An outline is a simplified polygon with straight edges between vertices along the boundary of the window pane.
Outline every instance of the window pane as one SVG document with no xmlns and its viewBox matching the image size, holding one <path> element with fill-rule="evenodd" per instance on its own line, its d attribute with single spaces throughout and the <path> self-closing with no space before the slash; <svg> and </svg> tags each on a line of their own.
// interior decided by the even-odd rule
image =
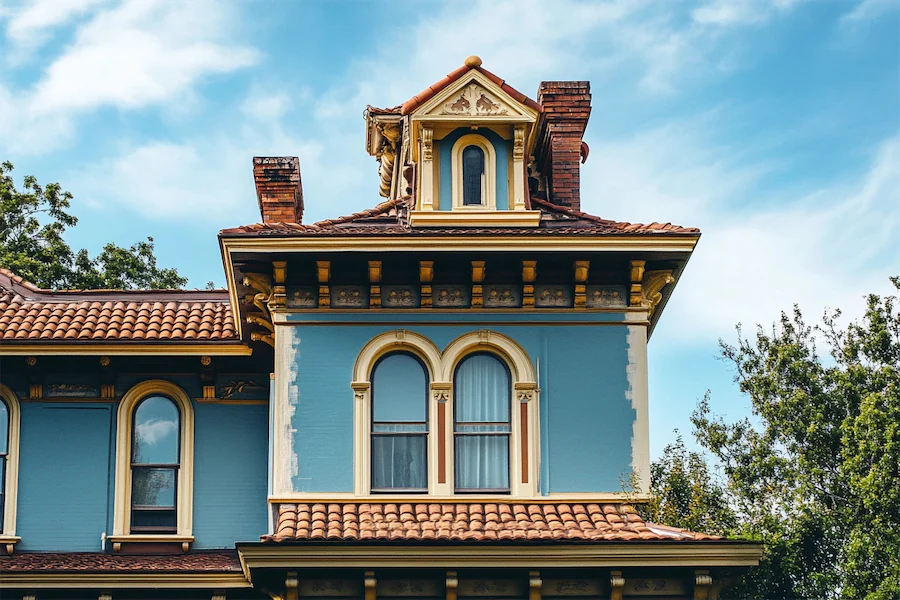
<svg viewBox="0 0 900 600">
<path fill-rule="evenodd" d="M 390 423 L 392 424 L 375 423 L 373 426 L 373 432 L 378 433 L 427 433 L 427 425 L 424 423 Z"/>
<path fill-rule="evenodd" d="M 400 436 L 380 435 L 372 437 L 372 488 L 377 489 L 407 489 L 426 490 L 426 435 L 410 435 Z"/>
<path fill-rule="evenodd" d="M 484 172 L 484 154 L 482 149 L 473 145 L 465 148 L 462 153 L 463 173 L 463 205 L 482 205 L 482 176 Z"/>
<path fill-rule="evenodd" d="M 456 436 L 455 484 L 457 489 L 496 489 L 505 490 L 509 489 L 509 469 L 508 465 L 509 449 L 509 436 L 481 436 L 474 435 L 470 436 Z"/>
<path fill-rule="evenodd" d="M 509 375 L 505 365 L 497 358 L 488 354 L 476 354 L 468 357 L 462 361 L 457 369 L 455 381 L 455 418 L 457 422 L 508 422 L 510 417 L 511 396 Z"/>
<path fill-rule="evenodd" d="M 143 464 L 179 464 L 179 412 L 174 402 L 168 398 L 155 396 L 147 398 L 141 402 L 135 412 L 134 423 L 133 462 Z"/>
<path fill-rule="evenodd" d="M 8 408 L 4 400 L 0 400 L 0 454 L 4 455 L 8 453 L 9 415 Z"/>
<path fill-rule="evenodd" d="M 133 468 L 132 475 L 133 480 L 132 495 L 132 507 L 175 507 L 177 472 L 175 468 Z"/>
<path fill-rule="evenodd" d="M 423 366 L 417 359 L 408 354 L 392 354 L 381 360 L 376 366 L 372 376 L 373 422 L 426 422 L 427 388 L 427 377 Z"/>
<path fill-rule="evenodd" d="M 133 510 L 132 515 L 132 531 L 137 532 L 173 532 L 177 530 L 177 515 L 175 509 L 154 509 L 152 510 Z"/>
</svg>

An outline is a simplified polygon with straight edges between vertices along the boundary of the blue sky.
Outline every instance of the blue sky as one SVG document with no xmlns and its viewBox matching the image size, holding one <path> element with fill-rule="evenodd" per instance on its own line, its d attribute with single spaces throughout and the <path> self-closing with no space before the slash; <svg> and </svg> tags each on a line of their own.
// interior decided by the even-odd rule
<svg viewBox="0 0 900 600">
<path fill-rule="evenodd" d="M 651 453 L 658 456 L 676 426 L 689 433 L 688 417 L 698 398 L 711 388 L 714 409 L 733 418 L 746 413 L 748 402 L 735 389 L 728 366 L 716 359 L 717 339 L 735 340 L 734 325 L 770 324 L 796 301 L 813 319 L 827 307 L 843 307 L 849 319 L 861 313 L 864 293 L 889 291 L 887 277 L 900 269 L 900 1 L 735 0 L 592 2 L 519 0 L 494 2 L 216 2 L 209 0 L 36 0 L 0 2 L 0 156 L 15 163 L 17 179 L 32 173 L 42 182 L 59 181 L 74 194 L 79 225 L 67 236 L 72 245 L 97 251 L 107 240 L 126 245 L 153 235 L 161 265 L 177 267 L 196 286 L 225 282 L 215 237 L 220 228 L 259 221 L 250 168 L 253 155 L 300 155 L 308 221 L 349 213 L 378 203 L 376 162 L 365 154 L 362 113 L 366 105 L 395 106 L 462 64 L 466 55 L 480 54 L 486 67 L 531 95 L 543 79 L 589 79 L 593 89 L 593 114 L 586 138 L 592 150 L 583 170 L 582 208 L 603 217 L 633 221 L 670 221 L 703 229 L 703 237 L 650 343 Z"/>
</svg>

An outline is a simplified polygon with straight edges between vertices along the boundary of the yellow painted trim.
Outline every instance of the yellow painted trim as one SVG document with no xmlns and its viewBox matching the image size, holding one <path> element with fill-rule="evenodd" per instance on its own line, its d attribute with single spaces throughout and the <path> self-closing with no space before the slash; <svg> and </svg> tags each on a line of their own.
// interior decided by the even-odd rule
<svg viewBox="0 0 900 600">
<path fill-rule="evenodd" d="M 189 355 L 238 356 L 248 356 L 252 354 L 252 347 L 235 343 L 230 345 L 220 344 L 169 344 L 161 343 L 157 345 L 149 343 L 134 344 L 130 343 L 96 343 L 89 340 L 76 343 L 47 343 L 40 341 L 29 343 L 0 344 L 0 356 L 7 355 L 162 355 L 170 356 Z"/>
<path fill-rule="evenodd" d="M 243 335 L 242 331 L 243 321 L 241 317 L 241 306 L 237 291 L 237 283 L 234 277 L 234 271 L 231 253 L 228 251 L 225 239 L 220 240 L 226 279 L 226 287 L 228 291 L 230 305 L 236 333 L 239 339 L 243 339 Z"/>
<path fill-rule="evenodd" d="M 527 503 L 532 504 L 556 504 L 561 502 L 576 503 L 640 503 L 650 501 L 651 494 L 633 494 L 621 492 L 609 493 L 558 493 L 540 496 L 483 495 L 475 494 L 453 495 L 409 494 L 358 494 L 346 492 L 323 493 L 319 492 L 297 492 L 269 496 L 268 500 L 269 504 L 294 503 L 429 503 L 435 502 L 517 504 Z"/>
<path fill-rule="evenodd" d="M 491 206 L 479 209 L 471 209 L 470 207 L 458 208 L 454 205 L 453 211 L 410 211 L 410 225 L 414 227 L 538 227 L 541 219 L 541 210 L 496 210 Z M 456 188 L 456 174 L 454 174 L 454 191 Z M 476 242 L 472 246 L 479 246 Z M 454 194 L 454 203 L 457 200 Z"/>
<path fill-rule="evenodd" d="M 539 114 L 533 109 L 513 98 L 499 86 L 477 70 L 473 70 L 468 73 L 415 109 L 410 116 L 413 121 L 424 121 L 447 122 L 457 121 L 467 123 L 475 121 L 512 123 L 517 122 L 535 123 Z M 474 115 L 448 115 L 430 114 L 461 90 L 474 82 L 483 87 L 500 99 L 519 114 L 472 116 Z"/>
<path fill-rule="evenodd" d="M 451 202 L 452 210 L 462 214 L 470 212 L 496 211 L 496 185 L 497 157 L 493 145 L 482 135 L 474 133 L 461 136 L 450 149 L 451 163 Z M 484 154 L 484 170 L 482 182 L 482 206 L 468 206 L 463 204 L 463 182 L 462 153 L 464 149 L 471 145 L 480 148 Z"/>
<path fill-rule="evenodd" d="M 4 573 L 0 581 L 0 589 L 26 588 L 45 589 L 81 589 L 101 587 L 116 589 L 154 588 L 160 589 L 207 588 L 215 589 L 224 588 L 230 589 L 251 588 L 251 584 L 243 573 L 216 574 L 204 573 L 160 573 L 144 572 L 138 573 L 94 574 L 90 573 Z"/>
<path fill-rule="evenodd" d="M 390 236 L 374 237 L 340 236 L 296 237 L 239 237 L 222 239 L 223 245 L 228 252 L 313 252 L 319 251 L 340 252 L 362 252 L 371 251 L 384 252 L 417 251 L 447 252 L 479 250 L 484 252 L 495 251 L 507 252 L 518 251 L 531 253 L 542 252 L 594 252 L 598 251 L 659 252 L 691 252 L 699 239 L 699 234 L 661 234 L 657 237 L 647 234 L 639 236 L 597 236 L 592 238 L 577 236 L 554 235 L 542 236 L 424 236 Z"/>
<path fill-rule="evenodd" d="M 21 413 L 18 399 L 13 391 L 6 385 L 0 383 L 0 396 L 6 403 L 9 421 L 6 474 L 6 479 L 4 487 L 4 505 L 2 517 L 0 524 L 0 540 L 5 544 L 15 544 L 19 539 L 16 534 L 17 496 L 18 479 L 20 427 Z"/>
<path fill-rule="evenodd" d="M 138 383 L 126 392 L 118 408 L 117 425 L 113 535 L 111 539 L 127 536 L 129 542 L 154 541 L 169 541 L 180 542 L 192 540 L 194 427 L 193 408 L 191 400 L 182 388 L 168 381 L 160 380 L 149 380 Z M 181 461 L 178 473 L 177 514 L 177 532 L 173 535 L 130 535 L 131 509 L 131 444 L 133 429 L 133 412 L 138 402 L 151 395 L 163 395 L 173 400 L 179 408 L 181 421 L 180 457 Z"/>
<path fill-rule="evenodd" d="M 194 398 L 194 401 L 201 404 L 237 405 L 267 405 L 269 400 L 251 400 L 231 399 L 209 398 Z"/>
<path fill-rule="evenodd" d="M 362 567 L 373 568 L 410 567 L 483 568 L 512 567 L 543 568 L 560 567 L 714 567 L 758 565 L 763 548 L 758 544 L 724 541 L 644 541 L 625 542 L 568 543 L 560 542 L 545 545 L 509 543 L 504 545 L 471 543 L 431 545 L 398 543 L 381 545 L 312 543 L 301 545 L 238 544 L 239 556 L 248 569 L 265 568 L 317 568 Z"/>
</svg>

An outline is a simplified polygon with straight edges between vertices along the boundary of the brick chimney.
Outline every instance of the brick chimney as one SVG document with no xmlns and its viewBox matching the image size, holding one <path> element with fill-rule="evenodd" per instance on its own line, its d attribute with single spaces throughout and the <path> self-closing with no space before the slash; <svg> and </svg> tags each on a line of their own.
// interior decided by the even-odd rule
<svg viewBox="0 0 900 600">
<path fill-rule="evenodd" d="M 580 211 L 580 172 L 582 140 L 591 112 L 590 84 L 586 81 L 541 82 L 538 92 L 538 101 L 544 109 L 539 139 L 538 169 L 548 178 L 549 202 Z"/>
<path fill-rule="evenodd" d="M 254 157 L 253 162 L 254 179 L 257 192 L 259 208 L 264 223 L 284 222 L 301 223 L 303 210 L 303 199 L 298 157 Z"/>
</svg>

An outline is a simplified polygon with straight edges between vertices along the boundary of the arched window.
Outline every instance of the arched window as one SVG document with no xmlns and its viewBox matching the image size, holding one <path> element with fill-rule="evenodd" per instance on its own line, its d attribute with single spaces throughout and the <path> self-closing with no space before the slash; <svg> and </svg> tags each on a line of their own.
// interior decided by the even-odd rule
<svg viewBox="0 0 900 600">
<path fill-rule="evenodd" d="M 374 367 L 371 377 L 372 411 L 371 446 L 371 487 L 373 492 L 428 492 L 427 461 L 428 415 L 428 376 L 425 367 L 417 357 L 405 352 L 395 352 L 382 357 Z"/>
<path fill-rule="evenodd" d="M 479 146 L 471 145 L 465 148 L 462 153 L 463 173 L 463 205 L 468 206 L 479 206 L 483 204 L 483 190 L 485 170 L 484 172 L 485 162 L 484 152 Z"/>
<path fill-rule="evenodd" d="M 20 539 L 15 535 L 16 523 L 16 517 L 18 470 L 20 412 L 17 398 L 10 388 L 0 383 L 0 543 L 5 544 L 7 553 L 11 553 L 13 546 Z"/>
<path fill-rule="evenodd" d="M 455 487 L 457 492 L 510 492 L 510 480 L 511 388 L 510 373 L 505 363 L 492 354 L 477 353 L 468 356 L 461 361 L 456 369 L 454 385 L 454 411 Z"/>
<path fill-rule="evenodd" d="M 9 409 L 4 399 L 0 397 L 0 524 L 2 524 L 2 518 L 5 513 L 6 483 L 7 463 L 9 452 L 9 430 L 10 428 Z M 2 527 L 0 527 L 0 533 L 2 533 Z"/>
<path fill-rule="evenodd" d="M 150 396 L 140 402 L 134 412 L 131 467 L 132 473 L 131 532 L 162 533 L 175 533 L 177 529 L 177 515 L 178 473 L 180 466 L 180 429 L 181 421 L 177 405 L 170 399 L 163 396 Z"/>
</svg>

